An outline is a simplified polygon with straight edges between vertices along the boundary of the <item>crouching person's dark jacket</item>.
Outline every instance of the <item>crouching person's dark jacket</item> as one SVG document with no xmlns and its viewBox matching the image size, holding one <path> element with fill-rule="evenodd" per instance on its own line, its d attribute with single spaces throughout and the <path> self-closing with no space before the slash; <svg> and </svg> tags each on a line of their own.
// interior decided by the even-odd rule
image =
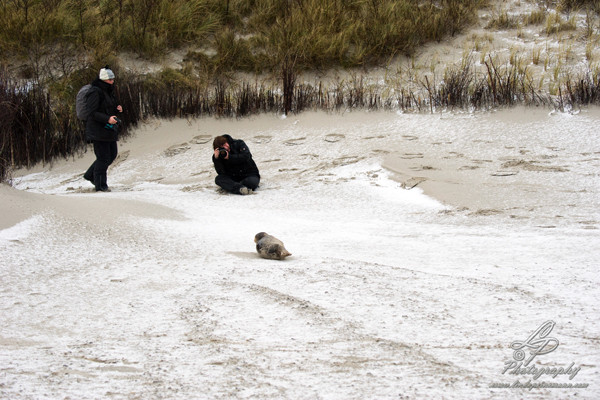
<svg viewBox="0 0 600 400">
<path fill-rule="evenodd" d="M 234 139 L 229 135 L 223 135 L 227 140 L 230 147 L 229 159 L 224 159 L 212 157 L 216 172 L 220 175 L 225 175 L 229 176 L 235 180 L 240 180 L 249 176 L 256 176 L 260 177 L 258 169 L 252 157 L 250 150 L 243 140 Z"/>
</svg>

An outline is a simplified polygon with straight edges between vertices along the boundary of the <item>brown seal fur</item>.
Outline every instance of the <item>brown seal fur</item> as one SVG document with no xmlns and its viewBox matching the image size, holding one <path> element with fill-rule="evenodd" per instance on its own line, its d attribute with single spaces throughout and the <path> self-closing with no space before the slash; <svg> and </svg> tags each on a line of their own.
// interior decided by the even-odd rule
<svg viewBox="0 0 600 400">
<path fill-rule="evenodd" d="M 285 248 L 283 243 L 278 239 L 264 232 L 256 233 L 254 240 L 256 244 L 256 249 L 258 253 L 262 258 L 271 259 L 282 260 L 286 257 L 292 255 Z"/>
</svg>

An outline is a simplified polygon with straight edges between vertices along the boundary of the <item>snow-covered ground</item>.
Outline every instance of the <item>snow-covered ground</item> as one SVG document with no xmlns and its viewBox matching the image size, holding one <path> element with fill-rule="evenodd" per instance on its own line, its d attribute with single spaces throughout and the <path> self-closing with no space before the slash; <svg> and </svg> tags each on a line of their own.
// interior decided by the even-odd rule
<svg viewBox="0 0 600 400">
<path fill-rule="evenodd" d="M 600 258 L 600 112 L 596 108 L 573 114 L 517 109 L 482 114 L 310 113 L 282 118 L 267 116 L 237 120 L 152 121 L 140 129 L 133 138 L 120 144 L 120 157 L 108 173 L 112 193 L 95 193 L 81 175 L 94 158 L 91 150 L 82 158 L 15 174 L 14 188 L 1 187 L 2 211 L 0 245 L 0 397 L 10 399 L 179 399 L 202 398 L 386 399 L 450 398 L 596 399 L 600 397 L 600 305 L 598 265 Z M 224 133 L 246 140 L 262 173 L 260 189 L 252 196 L 228 195 L 215 190 L 211 138 Z M 560 343 L 551 353 L 538 355 L 519 375 L 511 375 L 505 364 L 516 361 L 514 342 L 536 343 L 542 338 Z M 253 236 L 263 230 L 281 239 L 293 255 L 284 261 L 261 260 L 255 252 Z M 495 385 L 519 383 L 590 385 L 584 388 L 491 388 Z M 542 368 L 569 369 L 570 375 L 531 375 Z M 528 338 L 548 320 L 553 327 Z"/>
</svg>

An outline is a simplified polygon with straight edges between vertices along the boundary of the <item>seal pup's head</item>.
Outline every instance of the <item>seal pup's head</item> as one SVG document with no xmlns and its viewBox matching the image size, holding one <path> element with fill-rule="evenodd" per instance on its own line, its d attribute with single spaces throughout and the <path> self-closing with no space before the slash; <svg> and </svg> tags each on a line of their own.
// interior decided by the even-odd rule
<svg viewBox="0 0 600 400">
<path fill-rule="evenodd" d="M 254 240 L 255 243 L 258 243 L 259 240 L 268 235 L 266 232 L 260 232 L 256 234 Z"/>
</svg>

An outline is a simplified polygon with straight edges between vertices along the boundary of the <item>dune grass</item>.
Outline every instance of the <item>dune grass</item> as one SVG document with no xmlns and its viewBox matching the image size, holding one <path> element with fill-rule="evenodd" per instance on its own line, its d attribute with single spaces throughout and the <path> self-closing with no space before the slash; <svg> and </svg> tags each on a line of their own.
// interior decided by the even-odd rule
<svg viewBox="0 0 600 400">
<path fill-rule="evenodd" d="M 109 54 L 130 51 L 147 58 L 158 58 L 170 50 L 183 47 L 198 49 L 210 48 L 215 53 L 202 59 L 202 68 L 213 73 L 234 70 L 267 71 L 289 59 L 295 60 L 297 68 L 308 69 L 342 66 L 370 65 L 388 59 L 396 54 L 411 54 L 420 44 L 455 34 L 473 21 L 479 8 L 485 5 L 485 0 L 449 0 L 427 1 L 403 0 L 119 0 L 113 1 L 83 0 L 22 0 L 0 2 L 0 51 L 34 64 L 46 57 L 58 46 L 69 47 L 71 54 L 82 53 L 89 54 L 98 59 Z M 37 78 L 43 74 L 33 68 L 24 75 Z"/>
</svg>

